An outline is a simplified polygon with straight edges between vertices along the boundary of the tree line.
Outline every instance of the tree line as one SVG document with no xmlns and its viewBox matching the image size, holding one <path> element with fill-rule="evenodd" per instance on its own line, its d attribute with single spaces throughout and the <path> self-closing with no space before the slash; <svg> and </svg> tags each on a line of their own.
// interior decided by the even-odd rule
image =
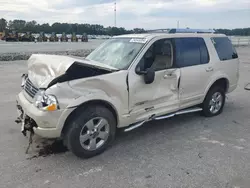
<svg viewBox="0 0 250 188">
<path fill-rule="evenodd" d="M 132 30 L 126 30 L 125 28 L 121 27 L 105 27 L 101 25 L 97 24 L 80 24 L 76 23 L 72 24 L 66 23 L 60 23 L 56 22 L 51 25 L 47 23 L 42 24 L 38 24 L 35 20 L 26 22 L 25 20 L 11 20 L 7 22 L 7 20 L 3 18 L 1 19 L 0 20 L 0 32 L 6 31 L 9 32 L 16 31 L 14 32 L 23 33 L 27 32 L 34 33 L 41 33 L 39 32 L 48 33 L 57 33 L 59 34 L 66 33 L 73 34 L 71 33 L 79 34 L 83 34 L 83 33 L 95 35 L 110 35 L 110 36 L 123 34 L 136 33 L 141 33 L 145 32 L 145 30 L 141 28 L 135 28 Z"/>
<path fill-rule="evenodd" d="M 222 33 L 227 35 L 230 36 L 236 35 L 241 36 L 250 36 L 250 27 L 248 28 L 238 28 L 230 30 L 231 29 L 216 29 L 217 34 L 218 33 Z"/>
<path fill-rule="evenodd" d="M 41 33 L 39 32 L 48 33 L 68 33 L 83 34 L 83 33 L 95 35 L 110 35 L 110 36 L 123 34 L 136 33 L 142 33 L 147 32 L 142 28 L 135 28 L 131 30 L 126 30 L 125 28 L 121 27 L 105 27 L 101 25 L 97 24 L 81 24 L 73 23 L 75 24 L 64 23 L 60 23 L 56 22 L 51 25 L 47 23 L 41 24 L 39 24 L 35 21 L 16 20 L 11 20 L 7 21 L 6 19 L 2 18 L 0 20 L 0 32 L 12 32 L 14 31 L 20 33 L 30 32 L 31 33 Z M 233 35 L 250 36 L 250 28 L 238 28 L 236 29 L 216 29 L 214 30 L 218 33 L 222 33 L 228 35 Z"/>
</svg>

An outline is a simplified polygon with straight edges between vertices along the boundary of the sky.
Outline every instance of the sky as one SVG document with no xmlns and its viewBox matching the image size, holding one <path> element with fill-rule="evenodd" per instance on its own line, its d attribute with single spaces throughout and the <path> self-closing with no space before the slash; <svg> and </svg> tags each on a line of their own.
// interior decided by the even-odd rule
<svg viewBox="0 0 250 188">
<path fill-rule="evenodd" d="M 230 29 L 237 28 L 250 27 L 250 0 L 117 0 L 116 7 L 116 26 L 128 29 L 136 28 L 136 27 L 148 29 L 173 28 L 177 28 L 177 23 L 179 20 L 179 27 L 184 28 L 188 27 L 193 28 L 226 28 Z M 100 24 L 105 26 L 114 26 L 115 22 L 114 9 L 114 0 L 31 0 L 0 0 L 0 15 L 8 20 L 21 19 L 28 21 L 35 20 L 39 23 L 49 23 L 51 24 L 55 22 L 80 23 Z"/>
</svg>

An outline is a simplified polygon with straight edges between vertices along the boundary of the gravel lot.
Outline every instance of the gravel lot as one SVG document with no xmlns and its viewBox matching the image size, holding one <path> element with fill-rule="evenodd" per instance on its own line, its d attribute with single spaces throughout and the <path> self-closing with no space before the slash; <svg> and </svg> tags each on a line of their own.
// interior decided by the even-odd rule
<svg viewBox="0 0 250 188">
<path fill-rule="evenodd" d="M 52 51 L 50 52 L 57 51 L 69 51 L 82 50 L 86 49 L 86 50 L 95 48 L 100 44 L 106 40 L 91 40 L 90 38 L 89 42 L 36 42 L 38 43 L 32 42 L 3 42 L 5 41 L 0 42 L 0 47 L 1 51 L 0 54 L 3 53 L 13 53 L 32 52 L 43 52 Z"/>
<path fill-rule="evenodd" d="M 0 88 L 1 92 L 0 111 L 1 128 L 0 135 L 0 187 L 17 188 L 41 188 L 63 188 L 73 187 L 100 188 L 104 187 L 119 188 L 137 187 L 168 188 L 237 188 L 249 188 L 250 181 L 250 91 L 243 90 L 244 85 L 250 81 L 250 48 L 237 48 L 241 61 L 241 71 L 240 82 L 237 90 L 229 95 L 223 114 L 212 118 L 205 118 L 196 114 L 189 114 L 162 121 L 152 122 L 131 132 L 119 134 L 114 146 L 101 155 L 87 160 L 78 159 L 72 153 L 55 151 L 54 154 L 31 158 L 46 145 L 37 137 L 36 143 L 26 156 L 25 152 L 28 142 L 27 138 L 23 137 L 20 132 L 20 126 L 13 123 L 16 117 L 15 96 L 19 91 L 21 73 L 26 70 L 25 61 L 18 61 L 0 62 L 0 77 L 1 83 Z"/>
<path fill-rule="evenodd" d="M 0 41 L 0 61 L 6 61 L 23 60 L 27 60 L 32 54 L 43 53 L 47 54 L 68 55 L 86 57 L 90 52 L 96 48 L 102 43 L 106 40 L 97 39 L 99 40 L 89 40 L 89 42 L 36 42 L 38 43 L 32 42 L 10 42 Z"/>
</svg>

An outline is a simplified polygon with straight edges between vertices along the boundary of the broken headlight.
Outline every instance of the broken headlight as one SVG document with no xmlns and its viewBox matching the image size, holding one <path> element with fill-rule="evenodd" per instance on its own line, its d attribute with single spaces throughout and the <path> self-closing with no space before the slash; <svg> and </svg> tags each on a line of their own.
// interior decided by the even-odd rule
<svg viewBox="0 0 250 188">
<path fill-rule="evenodd" d="M 46 95 L 44 90 L 39 90 L 41 91 L 38 91 L 34 98 L 35 100 L 35 106 L 40 109 L 46 111 L 54 111 L 58 109 L 59 109 L 59 107 L 56 97 L 52 95 L 47 94 Z"/>
</svg>

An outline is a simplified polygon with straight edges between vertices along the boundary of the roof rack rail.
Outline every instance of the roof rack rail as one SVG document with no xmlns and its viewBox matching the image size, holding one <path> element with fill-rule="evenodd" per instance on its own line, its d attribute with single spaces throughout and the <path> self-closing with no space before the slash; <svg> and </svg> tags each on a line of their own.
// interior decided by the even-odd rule
<svg viewBox="0 0 250 188">
<path fill-rule="evenodd" d="M 147 32 L 152 33 L 159 33 L 157 32 L 162 33 L 168 33 L 170 29 L 155 29 L 153 30 L 147 30 Z"/>
<path fill-rule="evenodd" d="M 169 33 L 213 33 L 216 32 L 212 29 L 191 29 L 187 28 L 185 29 L 181 29 L 177 28 L 179 29 L 171 29 L 170 28 Z"/>
<path fill-rule="evenodd" d="M 148 30 L 149 33 L 214 33 L 216 32 L 212 29 L 197 29 L 181 28 L 174 28 L 172 29 L 162 29 Z"/>
</svg>

